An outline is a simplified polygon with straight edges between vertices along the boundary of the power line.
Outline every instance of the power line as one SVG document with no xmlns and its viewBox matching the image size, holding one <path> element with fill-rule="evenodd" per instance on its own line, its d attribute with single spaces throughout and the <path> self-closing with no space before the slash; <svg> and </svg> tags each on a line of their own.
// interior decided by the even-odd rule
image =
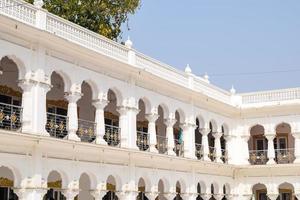
<svg viewBox="0 0 300 200">
<path fill-rule="evenodd" d="M 217 77 L 234 76 L 255 76 L 259 75 L 276 74 L 285 73 L 300 72 L 300 69 L 289 69 L 285 70 L 275 70 L 269 71 L 253 72 L 245 72 L 233 73 L 213 74 L 209 74 L 209 76 L 213 77 Z"/>
</svg>

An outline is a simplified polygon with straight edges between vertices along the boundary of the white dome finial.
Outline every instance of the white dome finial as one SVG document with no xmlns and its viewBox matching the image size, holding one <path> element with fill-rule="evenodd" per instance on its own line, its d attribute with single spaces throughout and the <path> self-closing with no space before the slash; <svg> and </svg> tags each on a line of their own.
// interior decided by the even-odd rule
<svg viewBox="0 0 300 200">
<path fill-rule="evenodd" d="M 33 4 L 38 8 L 42 8 L 44 4 L 43 0 L 34 0 L 34 3 Z"/>
<path fill-rule="evenodd" d="M 185 73 L 190 74 L 192 73 L 192 71 L 189 64 L 187 64 L 185 69 Z"/>
<path fill-rule="evenodd" d="M 209 79 L 209 75 L 208 77 L 207 71 L 204 76 L 205 81 L 208 83 L 210 82 Z"/>
<path fill-rule="evenodd" d="M 232 86 L 230 90 L 230 92 L 232 95 L 236 94 L 236 91 L 233 85 Z"/>
<path fill-rule="evenodd" d="M 131 42 L 129 35 L 128 38 L 125 43 L 125 46 L 130 49 L 132 48 L 133 44 L 132 40 Z"/>
</svg>

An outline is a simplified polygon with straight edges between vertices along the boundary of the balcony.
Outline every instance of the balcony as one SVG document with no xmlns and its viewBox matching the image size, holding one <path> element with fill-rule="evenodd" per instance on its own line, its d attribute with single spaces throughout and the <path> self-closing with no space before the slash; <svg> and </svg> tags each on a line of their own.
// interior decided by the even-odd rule
<svg viewBox="0 0 300 200">
<path fill-rule="evenodd" d="M 263 165 L 267 163 L 268 159 L 267 154 L 267 150 L 253 150 L 249 151 L 249 160 L 250 164 L 255 165 Z"/>
<path fill-rule="evenodd" d="M 225 149 L 221 149 L 221 159 L 223 162 L 224 163 L 228 163 L 228 151 Z"/>
<path fill-rule="evenodd" d="M 295 159 L 294 153 L 294 149 L 276 149 L 275 152 L 275 161 L 279 164 L 284 164 L 293 163 L 293 162 Z"/>
<path fill-rule="evenodd" d="M 21 115 L 22 117 L 22 107 L 9 104 L 0 103 L 0 129 L 2 129 L 14 131 L 21 131 L 22 121 Z"/>
<path fill-rule="evenodd" d="M 157 136 L 157 143 L 156 147 L 159 153 L 162 154 L 167 154 L 168 146 L 168 139 L 165 137 L 161 136 Z"/>
<path fill-rule="evenodd" d="M 196 142 L 195 147 L 195 156 L 196 156 L 198 160 L 202 160 L 203 158 L 203 148 L 202 144 L 197 144 Z"/>
<path fill-rule="evenodd" d="M 48 111 L 47 116 L 47 118 L 46 129 L 48 133 L 49 133 L 51 137 L 60 138 L 65 138 L 68 134 L 67 128 L 68 118 L 67 116 L 55 114 L 53 113 L 49 113 Z"/>
<path fill-rule="evenodd" d="M 216 148 L 214 147 L 209 147 L 209 153 L 208 157 L 209 157 L 211 161 L 216 161 Z"/>
<path fill-rule="evenodd" d="M 137 137 L 136 144 L 139 149 L 139 150 L 144 151 L 149 151 L 149 134 L 141 131 L 137 131 Z"/>
<path fill-rule="evenodd" d="M 109 146 L 118 147 L 120 146 L 120 133 L 121 129 L 118 126 L 108 125 L 106 123 L 105 128 L 105 134 L 103 139 L 106 141 Z"/>
<path fill-rule="evenodd" d="M 96 123 L 91 121 L 86 120 L 78 119 L 78 128 L 77 135 L 81 140 L 82 142 L 86 142 L 90 143 L 94 141 L 96 137 L 95 133 L 96 127 Z"/>
</svg>

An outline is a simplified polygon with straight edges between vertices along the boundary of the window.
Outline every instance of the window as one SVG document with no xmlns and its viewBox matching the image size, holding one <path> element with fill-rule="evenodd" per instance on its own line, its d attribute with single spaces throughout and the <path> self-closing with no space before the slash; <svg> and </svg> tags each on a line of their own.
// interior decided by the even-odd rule
<svg viewBox="0 0 300 200">
<path fill-rule="evenodd" d="M 257 148 L 254 148 L 258 151 L 261 151 L 267 149 L 266 147 L 266 143 L 264 138 L 257 138 L 255 141 L 255 147 Z"/>
</svg>

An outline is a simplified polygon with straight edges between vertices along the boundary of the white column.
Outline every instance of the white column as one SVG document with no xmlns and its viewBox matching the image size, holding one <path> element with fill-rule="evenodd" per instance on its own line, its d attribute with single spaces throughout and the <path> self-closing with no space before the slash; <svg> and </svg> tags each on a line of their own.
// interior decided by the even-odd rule
<svg viewBox="0 0 300 200">
<path fill-rule="evenodd" d="M 300 132 L 297 132 L 292 134 L 294 138 L 295 143 L 294 146 L 294 154 L 295 158 L 294 163 L 300 163 Z"/>
<path fill-rule="evenodd" d="M 155 192 L 149 192 L 151 193 L 146 193 L 146 197 L 150 200 L 156 200 L 156 198 L 158 195 L 158 193 L 157 192 L 153 193 Z"/>
<path fill-rule="evenodd" d="M 273 139 L 274 141 L 275 135 L 273 134 L 268 134 L 270 135 L 266 135 L 266 137 L 268 141 L 268 159 L 269 159 L 267 163 L 268 164 L 275 164 L 275 153 L 274 144 Z"/>
<path fill-rule="evenodd" d="M 136 199 L 137 193 L 136 191 L 120 191 L 122 192 L 117 192 L 117 197 L 118 195 L 119 200 L 132 200 Z"/>
<path fill-rule="evenodd" d="M 279 194 L 267 194 L 268 198 L 271 200 L 276 200 L 278 198 Z"/>
<path fill-rule="evenodd" d="M 208 136 L 209 132 L 210 134 L 210 129 L 203 129 L 205 128 L 201 129 L 202 140 L 203 156 L 203 160 L 206 161 L 210 161 L 210 158 L 208 157 L 209 153 L 209 149 Z"/>
<path fill-rule="evenodd" d="M 128 128 L 128 147 L 132 149 L 139 150 L 139 149 L 136 143 L 137 139 L 137 114 L 139 113 L 139 109 L 135 107 L 130 107 L 127 112 Z"/>
<path fill-rule="evenodd" d="M 248 143 L 250 136 L 248 135 L 244 135 L 240 137 L 240 142 L 239 146 L 241 149 L 241 157 L 239 162 L 234 164 L 248 165 L 250 164 L 249 161 L 249 147 Z M 236 153 L 234 154 L 237 156 L 240 154 Z"/>
<path fill-rule="evenodd" d="M 74 200 L 74 199 L 79 193 L 79 189 L 68 189 L 61 192 L 63 193 L 63 194 L 66 198 L 66 200 Z"/>
<path fill-rule="evenodd" d="M 76 133 L 78 129 L 78 116 L 77 101 L 81 98 L 82 94 L 79 92 L 69 92 L 65 97 L 68 101 L 68 138 L 69 140 L 80 141 L 80 139 L 76 134 Z"/>
<path fill-rule="evenodd" d="M 105 99 L 100 99 L 95 101 L 94 100 L 93 104 L 96 109 L 95 115 L 96 131 L 96 144 L 100 144 L 105 145 L 107 144 L 105 140 L 103 138 L 105 134 L 105 127 L 104 110 L 105 107 L 108 103 L 109 102 Z"/>
<path fill-rule="evenodd" d="M 32 82 L 28 80 L 21 80 L 23 81 L 19 82 L 19 86 L 21 87 L 23 91 L 22 96 L 22 108 L 23 106 L 22 115 L 22 132 L 25 133 L 29 133 L 33 132 L 33 113 L 32 92 L 34 86 L 34 82 Z"/>
<path fill-rule="evenodd" d="M 235 149 L 233 148 L 235 147 L 234 140 L 234 136 L 230 135 L 226 135 L 224 138 L 226 142 L 225 149 L 227 152 L 227 156 L 228 162 L 229 164 L 233 164 L 234 160 L 233 156 L 234 154 Z"/>
<path fill-rule="evenodd" d="M 47 190 L 45 189 L 37 189 L 33 188 L 27 189 L 23 188 L 21 189 L 15 189 L 14 191 L 17 195 L 19 199 L 20 200 L 32 200 L 43 199 L 43 197 L 47 192 Z"/>
<path fill-rule="evenodd" d="M 214 147 L 215 145 L 216 155 L 216 162 L 220 163 L 224 163 L 223 162 L 221 159 L 222 154 L 221 147 L 221 143 L 220 138 L 222 137 L 223 133 L 221 132 L 217 132 L 213 134 L 213 135 L 215 139 L 215 143 Z"/>
<path fill-rule="evenodd" d="M 50 84 L 44 81 L 45 77 L 42 73 L 37 73 L 36 76 L 38 76 L 38 80 L 21 80 L 18 85 L 24 90 L 23 97 L 24 99 L 22 100 L 23 114 L 24 125 L 22 131 L 26 133 L 31 133 L 39 135 L 49 136 L 45 128 L 47 122 L 46 107 L 46 93 L 50 90 L 51 86 Z"/>
<path fill-rule="evenodd" d="M 102 198 L 106 195 L 107 191 L 103 190 L 95 190 L 91 192 L 91 194 L 95 199 L 96 200 L 102 200 Z"/>
<path fill-rule="evenodd" d="M 188 158 L 195 159 L 196 159 L 195 152 L 195 129 L 196 125 L 191 123 L 186 123 L 181 126 L 181 127 L 183 131 L 184 143 L 184 156 Z"/>
<path fill-rule="evenodd" d="M 209 200 L 210 199 L 212 195 L 210 194 L 202 194 L 200 195 L 203 200 Z"/>
<path fill-rule="evenodd" d="M 151 113 L 146 115 L 146 119 L 148 120 L 148 136 L 150 137 L 149 141 L 150 139 L 150 152 L 158 153 L 158 151 L 155 146 L 156 146 L 157 142 L 156 131 L 156 121 L 159 117 L 159 115 L 155 113 Z"/>
<path fill-rule="evenodd" d="M 225 196 L 224 195 L 220 194 L 215 194 L 214 197 L 216 200 L 223 200 L 221 199 Z"/>
<path fill-rule="evenodd" d="M 169 119 L 165 119 L 165 123 L 167 127 L 166 129 L 166 133 L 168 141 L 168 155 L 176 155 L 174 151 L 174 145 L 175 147 L 174 138 L 174 131 L 173 127 L 176 122 L 176 119 L 174 118 L 167 118 Z"/>
<path fill-rule="evenodd" d="M 125 148 L 129 148 L 138 150 L 138 148 L 136 144 L 137 133 L 136 122 L 136 116 L 139 110 L 135 108 L 131 107 L 127 107 L 121 106 L 123 107 L 119 107 L 117 111 L 118 111 L 120 115 L 119 118 L 121 133 L 121 147 Z"/>
</svg>

